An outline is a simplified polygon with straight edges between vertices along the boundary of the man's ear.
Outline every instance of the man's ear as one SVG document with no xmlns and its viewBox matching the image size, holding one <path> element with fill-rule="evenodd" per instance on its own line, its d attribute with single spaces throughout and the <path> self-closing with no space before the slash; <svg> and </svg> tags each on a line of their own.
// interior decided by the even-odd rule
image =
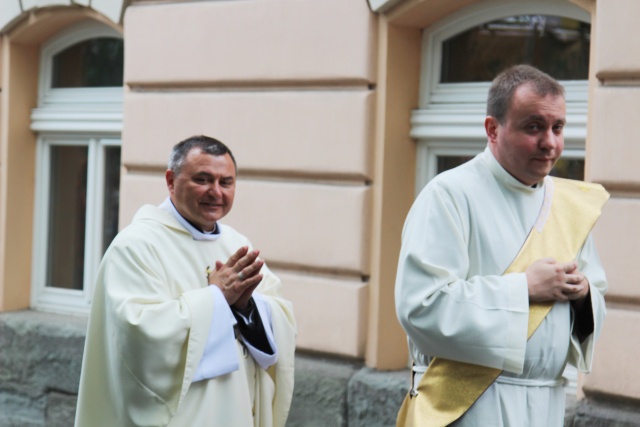
<svg viewBox="0 0 640 427">
<path fill-rule="evenodd" d="M 497 141 L 498 131 L 499 124 L 497 119 L 491 116 L 487 116 L 485 119 L 485 129 L 489 142 L 495 143 Z"/>
<path fill-rule="evenodd" d="M 173 194 L 174 186 L 175 175 L 173 171 L 169 169 L 167 169 L 165 173 L 165 176 L 167 187 L 169 190 L 170 194 Z"/>
</svg>

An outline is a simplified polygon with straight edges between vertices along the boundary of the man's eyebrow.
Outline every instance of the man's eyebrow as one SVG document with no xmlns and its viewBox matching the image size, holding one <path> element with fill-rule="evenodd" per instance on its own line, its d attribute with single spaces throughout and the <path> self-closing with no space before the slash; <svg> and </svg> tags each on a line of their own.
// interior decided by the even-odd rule
<svg viewBox="0 0 640 427">
<path fill-rule="evenodd" d="M 218 176 L 220 180 L 235 180 L 235 178 L 233 175 L 229 175 L 221 176 L 207 172 L 205 171 L 199 171 L 195 173 L 194 172 L 193 177 L 199 177 L 214 178 Z"/>
<path fill-rule="evenodd" d="M 544 116 L 540 115 L 534 115 L 536 114 L 525 117 L 522 121 L 522 123 L 525 123 L 533 121 L 546 122 L 547 122 L 546 118 Z M 566 124 L 566 118 L 562 118 L 556 119 L 553 124 Z"/>
</svg>

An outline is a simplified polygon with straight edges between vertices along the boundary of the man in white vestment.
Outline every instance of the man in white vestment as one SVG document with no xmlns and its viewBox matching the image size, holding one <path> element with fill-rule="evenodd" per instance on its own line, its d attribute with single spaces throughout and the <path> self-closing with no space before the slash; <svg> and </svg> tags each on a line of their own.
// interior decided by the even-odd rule
<svg viewBox="0 0 640 427">
<path fill-rule="evenodd" d="M 221 142 L 205 136 L 196 136 L 181 142 L 173 148 L 166 176 L 169 197 L 159 206 L 145 205 L 137 212 L 131 224 L 118 234 L 105 254 L 100 267 L 93 297 L 81 376 L 75 427 L 169 426 L 174 427 L 272 427 L 285 425 L 293 392 L 295 322 L 290 302 L 281 298 L 281 282 L 267 267 L 247 238 L 230 227 L 219 222 L 232 208 L 236 183 L 236 165 L 231 151 Z"/>
<path fill-rule="evenodd" d="M 590 372 L 594 343 L 599 334 L 605 313 L 604 295 L 607 285 L 606 278 L 590 234 L 573 262 L 559 262 L 552 258 L 543 258 L 531 263 L 525 272 L 503 274 L 518 254 L 529 233 L 545 210 L 545 192 L 550 185 L 548 176 L 564 148 L 563 129 L 566 119 L 564 90 L 558 82 L 535 68 L 521 65 L 507 69 L 493 81 L 489 94 L 485 124 L 488 143 L 484 152 L 465 164 L 437 176 L 421 191 L 409 213 L 403 231 L 396 285 L 396 308 L 399 319 L 408 336 L 410 351 L 414 363 L 412 385 L 416 386 L 424 375 L 428 377 L 430 360 L 440 358 L 503 370 L 498 377 L 463 415 L 450 425 L 469 426 L 555 427 L 563 425 L 565 405 L 563 372 L 568 362 L 583 372 Z M 556 302 L 528 342 L 527 335 L 530 302 Z"/>
</svg>

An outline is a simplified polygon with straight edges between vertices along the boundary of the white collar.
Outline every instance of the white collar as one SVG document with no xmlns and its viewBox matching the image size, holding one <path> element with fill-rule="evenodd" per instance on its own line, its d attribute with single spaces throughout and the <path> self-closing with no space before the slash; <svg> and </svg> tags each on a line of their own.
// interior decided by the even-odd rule
<svg viewBox="0 0 640 427">
<path fill-rule="evenodd" d="M 192 236 L 194 240 L 207 241 L 213 241 L 218 239 L 221 235 L 221 228 L 217 223 L 213 232 L 205 232 L 201 231 L 196 228 L 180 214 L 169 197 L 167 197 L 161 205 L 157 206 L 161 209 L 172 214 L 176 219 Z"/>
<path fill-rule="evenodd" d="M 498 161 L 493 154 L 487 145 L 483 153 L 480 154 L 481 159 L 487 166 L 498 180 L 507 187 L 517 191 L 528 193 L 533 193 L 539 191 L 544 187 L 545 179 L 531 186 L 522 183 L 507 171 Z"/>
</svg>

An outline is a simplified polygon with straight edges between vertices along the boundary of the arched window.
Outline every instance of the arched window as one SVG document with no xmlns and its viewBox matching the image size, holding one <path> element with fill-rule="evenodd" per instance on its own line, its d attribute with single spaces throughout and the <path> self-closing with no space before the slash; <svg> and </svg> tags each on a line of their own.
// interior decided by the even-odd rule
<svg viewBox="0 0 640 427">
<path fill-rule="evenodd" d="M 576 6 L 566 3 L 542 1 L 530 2 L 513 2 L 497 0 L 483 3 L 457 13 L 424 32 L 423 39 L 420 109 L 413 111 L 411 135 L 418 141 L 418 159 L 416 185 L 417 192 L 436 174 L 465 162 L 484 149 L 487 140 L 483 128 L 487 95 L 491 80 L 501 71 L 509 66 L 521 63 L 531 64 L 557 78 L 566 87 L 567 125 L 565 129 L 565 150 L 553 173 L 561 176 L 582 179 L 584 172 L 584 144 L 586 129 L 590 27 L 588 14 Z"/>
<path fill-rule="evenodd" d="M 41 53 L 39 97 L 38 107 L 32 111 L 31 129 L 38 133 L 33 267 L 32 272 L 32 307 L 39 309 L 72 312 L 86 312 L 89 307 L 95 275 L 101 257 L 118 230 L 118 221 L 123 82 L 123 40 L 118 32 L 102 24 L 87 22 L 75 26 L 61 33 L 43 47 Z"/>
<path fill-rule="evenodd" d="M 100 37 L 79 42 L 55 54 L 51 59 L 52 64 L 51 77 L 51 88 L 78 88 L 101 87 L 123 87 L 123 60 L 124 56 L 123 43 L 120 38 L 108 37 Z"/>
</svg>

